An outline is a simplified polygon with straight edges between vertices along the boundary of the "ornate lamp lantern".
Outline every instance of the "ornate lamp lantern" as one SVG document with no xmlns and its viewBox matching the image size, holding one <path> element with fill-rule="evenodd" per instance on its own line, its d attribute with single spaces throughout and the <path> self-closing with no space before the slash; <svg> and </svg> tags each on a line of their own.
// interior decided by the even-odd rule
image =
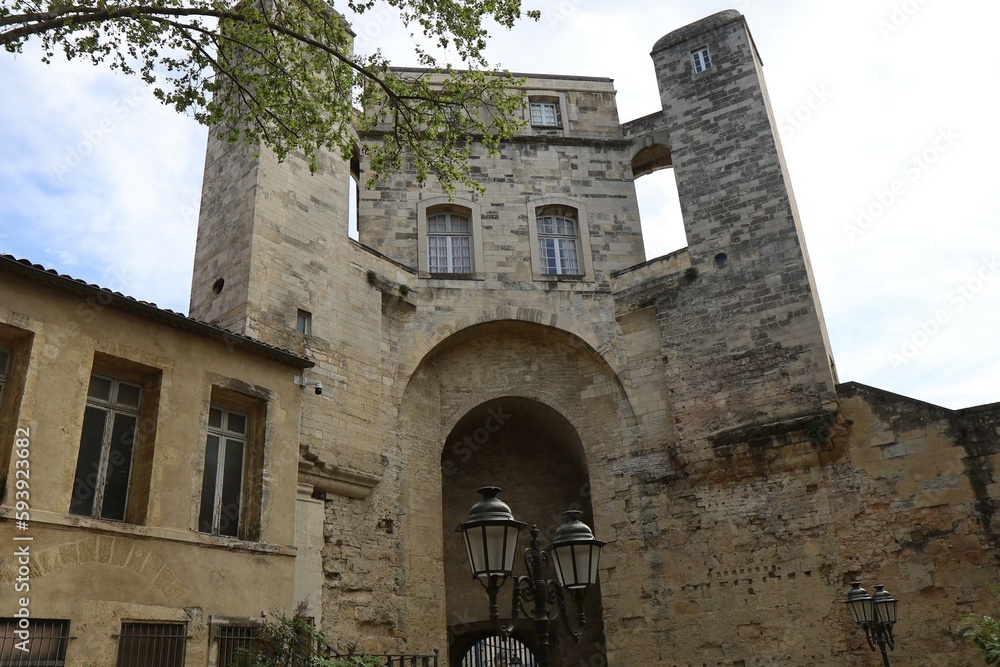
<svg viewBox="0 0 1000 667">
<path fill-rule="evenodd" d="M 890 667 L 887 649 L 894 650 L 893 626 L 897 621 L 897 602 L 883 585 L 876 585 L 876 593 L 870 596 L 857 580 L 848 593 L 846 604 L 853 620 L 863 629 L 868 645 L 873 651 L 878 647 L 882 657 L 884 667 Z"/>
<path fill-rule="evenodd" d="M 533 620 L 538 641 L 537 654 L 539 667 L 549 667 L 548 623 L 560 617 L 568 633 L 578 642 L 585 627 L 583 600 L 590 586 L 597 582 L 601 548 L 606 544 L 596 539 L 590 528 L 580 520 L 581 512 L 574 510 L 564 512 L 564 523 L 557 529 L 552 545 L 542 550 L 538 539 L 539 531 L 535 524 L 530 528 L 531 540 L 524 554 L 527 575 L 517 576 L 512 590 L 511 617 L 508 625 L 501 624 L 497 599 L 499 589 L 512 574 L 518 534 L 527 524 L 514 519 L 509 507 L 497 498 L 501 488 L 490 486 L 478 489 L 482 499 L 471 507 L 468 519 L 456 528 L 464 537 L 473 577 L 485 587 L 489 596 L 490 616 L 503 636 L 510 636 L 520 613 Z M 577 628 L 571 627 L 563 590 L 570 592 L 577 605 Z M 555 564 L 557 580 L 545 579 L 550 554 Z M 558 605 L 553 615 L 548 612 L 548 604 Z"/>
</svg>

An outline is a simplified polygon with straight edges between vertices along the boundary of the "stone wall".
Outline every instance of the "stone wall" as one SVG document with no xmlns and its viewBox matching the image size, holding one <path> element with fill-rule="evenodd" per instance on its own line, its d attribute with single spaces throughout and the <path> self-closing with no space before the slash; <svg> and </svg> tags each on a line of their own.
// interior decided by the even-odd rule
<svg viewBox="0 0 1000 667">
<path fill-rule="evenodd" d="M 565 665 L 767 666 L 869 664 L 872 660 L 841 603 L 853 577 L 884 584 L 900 598 L 899 657 L 914 664 L 965 665 L 974 659 L 958 636 L 960 614 L 988 608 L 987 589 L 996 579 L 996 408 L 953 413 L 852 385 L 838 386 L 796 210 L 752 38 L 741 15 L 725 11 L 667 35 L 652 50 L 664 110 L 620 128 L 609 80 L 528 75 L 525 98 L 557 100 L 563 113 L 561 127 L 526 128 L 495 157 L 476 151 L 472 160 L 486 193 L 457 192 L 452 202 L 434 182 L 420 187 L 406 170 L 359 192 L 360 244 L 347 239 L 348 164 L 330 157 L 314 175 L 294 156 L 279 164 L 264 152 L 251 171 L 210 147 L 213 183 L 206 184 L 206 202 L 221 202 L 253 173 L 254 206 L 240 235 L 219 236 L 228 207 L 204 206 L 192 299 L 194 316 L 227 321 L 234 308 L 205 294 L 221 270 L 248 277 L 246 314 L 231 325 L 315 360 L 308 377 L 323 380 L 324 395 L 303 394 L 300 476 L 325 503 L 321 576 L 313 550 L 299 592 L 322 587 L 321 624 L 341 649 L 423 652 L 452 645 L 455 654 L 486 627 L 486 597 L 469 578 L 454 527 L 467 513 L 477 486 L 499 482 L 519 517 L 549 522 L 565 504 L 579 504 L 607 544 L 589 631 L 579 648 L 561 639 L 555 653 Z M 644 261 L 632 175 L 669 164 L 675 170 L 689 246 L 669 256 Z M 578 276 L 540 276 L 533 227 L 535 209 L 545 202 L 577 207 L 585 223 L 579 246 L 587 270 Z M 474 221 L 475 267 L 470 275 L 432 275 L 426 268 L 426 215 L 443 203 L 468 208 Z M 485 426 L 505 404 L 519 408 L 506 433 Z M 706 46 L 714 67 L 695 74 L 690 53 Z M 313 313 L 311 334 L 294 331 L 296 309 Z"/>
</svg>

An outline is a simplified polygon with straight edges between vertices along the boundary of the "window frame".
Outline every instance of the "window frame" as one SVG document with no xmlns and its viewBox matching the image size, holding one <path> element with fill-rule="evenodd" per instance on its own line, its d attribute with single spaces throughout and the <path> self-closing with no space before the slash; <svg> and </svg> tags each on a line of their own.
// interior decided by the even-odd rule
<svg viewBox="0 0 1000 667">
<path fill-rule="evenodd" d="M 527 135 L 540 134 L 544 136 L 566 135 L 570 124 L 574 119 L 569 102 L 569 91 L 534 89 L 524 90 L 524 104 L 522 112 L 526 127 L 519 132 Z M 554 105 L 556 120 L 555 124 L 536 123 L 532 113 L 533 105 Z"/>
<path fill-rule="evenodd" d="M 295 328 L 298 333 L 309 336 L 312 335 L 312 313 L 303 309 L 299 308 L 296 311 L 296 321 Z"/>
<path fill-rule="evenodd" d="M 175 667 L 184 667 L 187 639 L 187 625 L 182 622 L 160 621 L 123 621 L 121 624 L 116 655 L 115 667 Z M 143 646 L 141 640 L 165 640 L 174 640 L 172 650 L 173 655 L 168 656 L 149 656 L 148 652 L 158 650 L 156 646 L 151 647 Z M 164 630 L 168 628 L 175 628 L 179 631 L 174 634 L 135 634 L 126 631 L 131 629 Z M 132 662 L 136 657 L 143 658 L 142 662 Z M 128 646 L 128 642 L 136 642 L 137 646 Z M 128 656 L 124 655 L 127 646 L 130 652 Z M 123 663 L 125 656 L 129 661 Z M 148 661 L 152 657 L 156 662 Z M 136 656 L 137 651 L 141 652 Z M 172 662 L 167 662 L 172 658 Z"/>
<path fill-rule="evenodd" d="M 691 51 L 691 60 L 694 73 L 699 74 L 706 72 L 713 69 L 714 63 L 709 49 L 707 45 Z"/>
<path fill-rule="evenodd" d="M 33 618 L 29 620 L 31 632 L 28 641 L 30 642 L 26 660 L 22 660 L 23 655 L 19 655 L 17 661 L 13 663 L 22 667 L 64 667 L 70 638 L 70 621 L 65 619 L 37 619 Z M 20 619 L 9 617 L 0 619 L 0 662 L 14 656 L 13 652 L 19 639 L 16 635 L 6 633 L 18 627 Z M 38 647 L 38 653 L 44 652 L 45 656 L 37 655 L 32 659 L 31 654 L 36 648 L 36 643 L 42 645 Z M 58 628 L 58 632 L 54 634 L 45 631 Z M 41 633 L 35 628 L 42 624 Z M 56 642 L 53 652 L 52 642 Z M 11 653 L 7 652 L 9 646 Z"/>
<path fill-rule="evenodd" d="M 427 215 L 427 239 L 428 271 L 433 274 L 449 274 L 470 275 L 474 273 L 472 245 L 472 228 L 471 217 L 463 211 L 449 210 L 451 211 L 436 211 Z M 444 270 L 433 265 L 434 255 L 431 246 L 434 239 L 444 239 L 445 265 Z M 467 250 L 468 267 L 457 268 L 455 259 L 456 255 L 456 246 L 458 241 L 466 241 L 468 245 Z M 432 229 L 438 218 L 443 218 L 447 228 L 443 230 Z M 456 220 L 464 221 L 465 230 L 456 230 L 451 227 Z"/>
<path fill-rule="evenodd" d="M 109 375 L 92 372 L 88 387 L 85 416 L 77 456 L 77 463 L 70 508 L 71 514 L 115 521 L 125 521 L 135 455 L 135 441 L 141 420 L 142 385 Z M 118 470 L 124 470 L 125 482 L 121 500 L 121 516 L 109 516 L 109 505 L 118 504 L 109 494 L 109 488 Z M 120 466 L 113 459 L 124 456 L 113 441 L 121 419 L 131 419 L 131 428 L 121 435 L 122 444 L 127 445 L 127 460 Z M 96 413 L 103 414 L 99 443 L 84 442 L 88 437 L 89 416 Z M 84 470 L 83 484 L 81 484 L 81 466 L 86 464 L 88 468 L 96 464 L 96 479 L 86 496 L 81 496 L 80 489 L 86 490 L 91 476 L 89 470 Z M 108 385 L 108 398 L 91 395 L 96 381 L 105 381 Z M 136 389 L 135 404 L 124 402 L 121 395 L 126 388 Z M 96 461 L 84 461 L 84 451 L 96 449 Z M 73 508 L 79 503 L 89 500 L 89 509 L 84 512 L 82 507 Z"/>
<path fill-rule="evenodd" d="M 162 370 L 95 351 L 87 387 L 82 398 L 79 426 L 80 433 L 67 512 L 72 515 L 98 520 L 141 525 L 145 523 L 148 505 L 156 436 Z M 131 433 L 128 481 L 124 493 L 124 510 L 121 518 L 104 516 L 102 503 L 106 501 L 107 479 L 107 466 L 112 453 L 109 449 L 115 426 L 115 416 L 120 414 L 135 416 L 135 426 Z M 93 500 L 87 513 L 73 511 L 80 487 L 80 468 L 88 412 L 92 409 L 107 410 L 97 468 L 98 488 L 93 489 Z M 90 397 L 90 388 L 95 377 L 111 380 L 115 392 L 122 383 L 141 389 L 138 405 L 129 409 Z"/>
<path fill-rule="evenodd" d="M 264 493 L 264 470 L 266 439 L 267 399 L 262 396 L 252 396 L 213 384 L 201 432 L 202 459 L 201 474 L 197 474 L 199 502 L 194 505 L 194 530 L 203 535 L 227 539 L 237 539 L 247 541 L 260 541 L 262 534 L 262 500 Z M 203 523 L 206 476 L 209 472 L 209 436 L 219 436 L 219 429 L 210 425 L 212 410 L 222 410 L 229 414 L 240 414 L 246 418 L 243 445 L 239 506 L 235 536 L 220 532 L 221 498 L 218 485 L 220 477 L 224 475 L 224 466 L 217 466 L 215 470 L 211 532 L 203 530 Z M 230 431 L 226 437 L 239 434 Z"/>
<path fill-rule="evenodd" d="M 556 129 L 562 127 L 562 115 L 558 99 L 550 100 L 537 99 L 535 100 L 529 100 L 529 119 L 532 127 L 541 128 L 551 128 Z M 546 110 L 551 110 L 551 122 L 547 117 Z M 538 113 L 536 118 L 536 109 Z"/>
<path fill-rule="evenodd" d="M 20 419 L 20 411 L 25 388 L 34 335 L 32 331 L 17 328 L 0 322 L 0 346 L 9 352 L 3 390 L 0 394 L 0 500 L 5 499 L 12 452 L 14 447 L 15 431 L 20 426 L 24 426 Z"/>
<path fill-rule="evenodd" d="M 579 230 L 579 222 L 576 215 L 572 216 L 564 214 L 547 213 L 536 216 L 537 233 L 539 246 L 540 268 L 543 275 L 562 276 L 582 276 L 580 257 Z M 550 267 L 548 260 L 549 254 L 547 250 L 552 250 L 552 257 L 555 262 L 555 267 Z M 573 231 L 560 231 L 564 227 Z M 543 225 L 552 226 L 546 230 Z"/>
<path fill-rule="evenodd" d="M 467 198 L 457 197 L 439 196 L 421 200 L 417 206 L 418 271 L 421 277 L 432 279 L 480 280 L 485 279 L 482 235 L 481 210 L 479 203 Z M 429 233 L 429 218 L 443 213 L 447 213 L 467 217 L 469 221 L 470 241 L 471 273 L 443 273 L 430 271 L 430 254 L 429 249 L 430 237 L 437 235 Z"/>
<path fill-rule="evenodd" d="M 546 197 L 527 201 L 527 212 L 532 273 L 533 280 L 539 281 L 592 282 L 594 278 L 589 229 L 586 206 L 580 202 L 561 197 Z M 565 214 L 567 209 L 575 211 L 576 233 L 576 247 L 578 266 L 578 273 L 545 273 L 545 266 L 540 248 L 540 240 L 547 238 L 569 238 L 540 233 L 539 219 L 555 215 L 562 217 L 572 217 Z"/>
<path fill-rule="evenodd" d="M 248 618 L 239 618 L 225 619 L 213 618 L 210 624 L 210 664 L 214 667 L 230 667 L 237 651 L 247 644 L 252 645 L 259 635 L 262 624 Z M 234 636 L 224 636 L 230 634 Z"/>
</svg>

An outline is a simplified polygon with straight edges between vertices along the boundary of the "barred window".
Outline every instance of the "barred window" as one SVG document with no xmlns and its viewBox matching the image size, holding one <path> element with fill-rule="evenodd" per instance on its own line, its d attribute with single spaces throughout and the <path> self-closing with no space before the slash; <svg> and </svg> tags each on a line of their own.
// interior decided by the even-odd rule
<svg viewBox="0 0 1000 667">
<path fill-rule="evenodd" d="M 65 665 L 67 648 L 69 637 L 69 621 L 33 619 L 29 620 L 25 629 L 18 624 L 21 619 L 3 618 L 0 622 L 0 667 L 61 667 Z"/>
<path fill-rule="evenodd" d="M 115 378 L 94 374 L 90 380 L 70 509 L 70 513 L 122 521 L 125 517 L 131 475 L 136 428 L 139 420 L 142 386 Z"/>
<path fill-rule="evenodd" d="M 217 667 L 230 667 L 236 664 L 236 658 L 241 651 L 245 654 L 251 650 L 258 633 L 258 627 L 254 626 L 220 625 L 216 627 L 216 638 L 218 649 L 218 656 L 216 662 Z"/>
<path fill-rule="evenodd" d="M 184 624 L 172 623 L 139 623 L 127 622 L 122 624 L 121 633 L 119 637 L 117 667 L 183 667 L 186 637 L 186 628 Z"/>
<path fill-rule="evenodd" d="M 467 274 L 472 272 L 472 232 L 469 217 L 452 213 L 441 213 L 427 217 L 428 249 L 428 270 L 432 273 L 456 273 Z"/>
</svg>

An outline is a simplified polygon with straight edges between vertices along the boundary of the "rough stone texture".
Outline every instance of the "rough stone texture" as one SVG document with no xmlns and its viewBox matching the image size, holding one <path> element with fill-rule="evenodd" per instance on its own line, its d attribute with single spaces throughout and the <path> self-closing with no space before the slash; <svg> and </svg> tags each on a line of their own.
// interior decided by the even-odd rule
<svg viewBox="0 0 1000 667">
<path fill-rule="evenodd" d="M 563 123 L 556 129 L 526 128 L 495 157 L 476 151 L 473 161 L 487 193 L 457 192 L 455 202 L 475 212 L 477 263 L 472 276 L 431 275 L 422 269 L 420 220 L 430 202 L 448 201 L 437 184 L 417 186 L 405 171 L 359 193 L 360 244 L 347 239 L 350 164 L 329 156 L 313 175 L 295 155 L 284 162 L 210 140 L 192 294 L 192 314 L 301 353 L 317 363 L 305 376 L 324 383 L 321 397 L 284 381 L 281 391 L 301 392 L 299 507 L 294 591 L 341 649 L 427 653 L 439 646 L 452 665 L 489 628 L 486 597 L 469 576 L 456 526 L 467 514 L 479 485 L 499 484 L 518 519 L 536 523 L 547 542 L 566 507 L 579 508 L 606 545 L 599 586 L 587 602 L 588 629 L 578 646 L 553 624 L 555 664 L 760 667 L 869 665 L 876 663 L 841 603 L 852 579 L 884 584 L 901 602 L 894 663 L 963 667 L 977 660 L 960 636 L 963 614 L 990 610 L 1000 544 L 998 467 L 1000 410 L 996 405 L 954 412 L 852 383 L 838 385 L 756 49 L 741 15 L 725 11 L 664 36 L 652 53 L 664 109 L 620 126 L 609 80 L 528 74 L 524 97 L 559 100 Z M 93 624 L 110 627 L 123 614 L 173 614 L 190 587 L 172 564 L 178 555 L 135 546 L 122 534 L 94 536 L 67 531 L 36 561 L 44 582 L 63 562 L 131 569 L 149 592 L 119 605 L 85 602 Z M 667 166 L 675 169 L 689 247 L 645 262 L 632 176 Z M 535 208 L 546 202 L 579 209 L 583 276 L 541 276 L 533 236 Z M 15 331 L 34 331 L 30 354 L 73 383 L 66 396 L 78 404 L 89 372 L 87 345 L 52 340 L 55 323 L 36 328 L 18 308 L 8 308 L 0 344 L 21 350 Z M 182 530 L 173 517 L 187 501 L 158 480 L 149 497 L 149 526 Z M 13 411 L 31 421 L 51 381 L 28 371 Z M 63 465 L 42 499 L 62 527 L 67 473 Z M 292 483 L 271 509 L 290 541 L 296 487 Z M 276 598 L 292 604 L 293 578 L 260 575 Z M 190 351 L 168 348 L 152 366 L 188 368 Z M 61 424 L 59 451 L 73 451 L 79 417 Z M 712 54 L 713 68 L 695 75 L 690 52 L 706 46 Z M 241 553 L 225 561 L 206 548 L 207 568 L 244 567 Z M 313 313 L 311 333 L 294 331 L 298 309 Z M 259 614 L 250 597 L 233 601 L 233 614 Z M 85 625 L 79 646 L 104 644 Z M 530 623 L 515 629 L 528 644 L 535 640 Z M 255 568 L 267 565 L 271 552 L 253 555 Z M 169 465 L 192 461 L 176 451 Z"/>
<path fill-rule="evenodd" d="M 528 75 L 524 96 L 559 100 L 564 120 L 560 129 L 526 128 L 495 157 L 475 151 L 472 164 L 487 193 L 457 192 L 454 203 L 475 211 L 477 264 L 471 276 L 429 275 L 423 267 L 420 217 L 430 203 L 447 201 L 434 183 L 420 187 L 406 171 L 359 193 L 360 245 L 346 240 L 347 220 L 336 206 L 348 166 L 332 160 L 318 175 L 306 175 L 301 161 L 260 161 L 251 246 L 267 250 L 248 260 L 238 239 L 228 245 L 234 271 L 252 275 L 246 331 L 311 355 L 329 392 L 304 401 L 302 439 L 311 454 L 345 468 L 382 476 L 368 498 L 326 497 L 323 625 L 337 641 L 370 650 L 426 651 L 448 645 L 452 662 L 489 628 L 485 596 L 469 576 L 455 525 L 464 518 L 480 484 L 500 484 L 516 515 L 550 533 L 563 506 L 578 505 L 606 541 L 599 595 L 588 603 L 591 626 L 579 647 L 556 634 L 557 665 L 862 665 L 873 660 L 841 603 L 851 579 L 883 583 L 901 599 L 898 659 L 958 667 L 974 660 L 957 636 L 960 614 L 985 607 L 996 573 L 996 409 L 952 413 L 837 381 L 757 53 L 742 16 L 726 11 L 665 36 L 652 53 L 664 109 L 620 127 L 608 80 Z M 644 261 L 632 177 L 666 166 L 674 167 L 689 246 L 667 257 Z M 570 280 L 540 276 L 532 250 L 534 205 L 555 196 L 585 216 L 587 276 Z M 315 313 L 314 335 L 302 338 L 290 331 L 296 306 Z M 690 51 L 708 46 L 714 68 L 695 75 Z M 193 297 L 198 316 L 227 311 Z M 202 225 L 212 229 L 223 208 L 205 210 Z M 206 184 L 206 192 L 229 191 L 235 184 Z M 530 626 L 517 630 L 531 644 Z"/>
</svg>

